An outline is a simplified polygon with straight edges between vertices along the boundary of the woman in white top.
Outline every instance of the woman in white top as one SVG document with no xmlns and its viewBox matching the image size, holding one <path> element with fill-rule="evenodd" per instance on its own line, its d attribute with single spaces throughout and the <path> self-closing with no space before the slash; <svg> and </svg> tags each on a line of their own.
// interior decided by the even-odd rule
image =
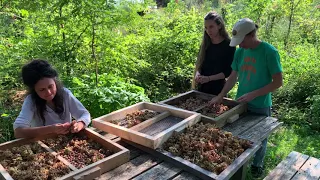
<svg viewBox="0 0 320 180">
<path fill-rule="evenodd" d="M 88 126 L 91 121 L 90 114 L 77 98 L 76 99 L 70 91 L 62 86 L 58 79 L 58 73 L 47 61 L 41 60 L 34 60 L 22 67 L 22 73 L 23 83 L 28 87 L 29 93 L 24 102 L 20 113 L 13 125 L 14 127 L 14 133 L 16 138 L 25 138 L 36 137 L 48 134 L 59 134 L 76 133 Z M 72 117 L 77 120 L 72 122 Z"/>
</svg>

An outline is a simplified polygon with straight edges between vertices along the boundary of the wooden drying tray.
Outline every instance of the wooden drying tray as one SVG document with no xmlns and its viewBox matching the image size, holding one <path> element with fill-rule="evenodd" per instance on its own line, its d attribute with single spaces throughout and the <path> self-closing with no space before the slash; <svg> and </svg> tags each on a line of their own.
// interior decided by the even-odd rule
<svg viewBox="0 0 320 180">
<path fill-rule="evenodd" d="M 7 142 L 0 144 L 0 150 L 10 149 L 13 147 L 24 145 L 34 142 L 39 142 L 37 143 L 70 168 L 71 172 L 57 179 L 66 180 L 72 180 L 93 179 L 108 171 L 121 165 L 129 161 L 130 154 L 128 150 L 120 145 L 110 140 L 106 139 L 101 135 L 87 128 L 80 132 L 81 133 L 85 134 L 88 138 L 93 140 L 101 145 L 107 149 L 111 150 L 114 154 L 82 168 L 78 169 L 74 166 L 71 163 L 51 149 L 41 141 L 49 138 L 53 138 L 58 135 L 47 135 L 39 138 L 19 139 Z M 0 179 L 9 180 L 14 180 L 9 174 L 0 163 Z"/>
<path fill-rule="evenodd" d="M 92 120 L 93 127 L 115 135 L 127 140 L 131 141 L 136 143 L 150 148 L 155 149 L 168 139 L 171 135 L 175 129 L 189 125 L 193 124 L 200 120 L 200 114 L 193 112 L 180 109 L 147 102 L 142 102 L 116 111 L 111 113 Z M 137 125 L 130 128 L 123 127 L 112 123 L 110 121 L 119 119 L 123 119 L 126 115 L 134 112 L 139 110 L 143 110 L 145 109 L 160 112 L 160 114 Z M 154 128 L 161 131 L 153 134 L 148 134 L 146 130 Z"/>
<path fill-rule="evenodd" d="M 219 127 L 223 127 L 226 123 L 231 123 L 239 119 L 240 115 L 247 111 L 247 104 L 243 103 L 239 103 L 229 98 L 223 98 L 223 100 L 222 104 L 232 108 L 220 115 L 216 117 L 211 117 L 201 114 L 203 120 L 204 119 L 214 121 L 217 126 Z M 170 106 L 177 108 L 179 108 L 174 105 L 178 105 L 179 101 L 184 101 L 190 97 L 194 97 L 205 100 L 205 101 L 209 101 L 215 96 L 210 94 L 204 93 L 196 90 L 192 90 L 187 92 L 168 99 L 166 100 L 160 101 L 159 104 Z M 202 109 L 208 105 L 206 104 L 191 110 L 194 112 L 198 112 Z"/>
<path fill-rule="evenodd" d="M 178 156 L 173 156 L 170 152 L 163 150 L 161 146 L 156 150 L 141 146 L 141 145 L 127 141 L 124 141 L 146 152 L 151 154 L 160 159 L 170 163 L 202 179 L 207 180 L 227 180 L 240 171 L 242 167 L 248 163 L 250 159 L 261 146 L 261 142 L 253 142 L 253 146 L 247 149 L 238 157 L 223 171 L 219 174 L 209 171 L 197 165 Z M 204 118 L 200 118 L 202 119 L 199 122 L 215 124 L 212 120 L 208 120 Z M 186 126 L 175 130 L 173 134 L 182 132 L 185 130 Z"/>
</svg>

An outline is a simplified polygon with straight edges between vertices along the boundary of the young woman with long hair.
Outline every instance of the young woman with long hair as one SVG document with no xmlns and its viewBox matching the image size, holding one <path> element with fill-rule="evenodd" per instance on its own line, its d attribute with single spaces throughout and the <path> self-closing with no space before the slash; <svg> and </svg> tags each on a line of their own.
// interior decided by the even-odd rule
<svg viewBox="0 0 320 180">
<path fill-rule="evenodd" d="M 88 126 L 91 121 L 90 114 L 82 104 L 73 95 L 70 90 L 62 86 L 58 79 L 58 73 L 46 60 L 34 60 L 22 67 L 22 76 L 23 82 L 28 88 L 28 95 L 25 99 L 20 113 L 13 125 L 14 127 L 14 133 L 16 138 L 25 138 L 36 137 L 48 134 L 59 134 L 76 133 Z M 72 117 L 75 118 L 76 121 L 72 121 Z"/>
<path fill-rule="evenodd" d="M 230 75 L 231 71 L 231 65 L 233 60 L 233 56 L 235 51 L 235 47 L 229 47 L 230 38 L 226 30 L 224 21 L 220 15 L 215 12 L 209 12 L 204 19 L 204 23 L 205 29 L 203 35 L 203 39 L 201 45 L 200 51 L 197 60 L 192 85 L 195 90 L 196 86 L 199 91 L 215 95 L 218 95 L 221 91 L 226 81 L 225 79 Z"/>
</svg>

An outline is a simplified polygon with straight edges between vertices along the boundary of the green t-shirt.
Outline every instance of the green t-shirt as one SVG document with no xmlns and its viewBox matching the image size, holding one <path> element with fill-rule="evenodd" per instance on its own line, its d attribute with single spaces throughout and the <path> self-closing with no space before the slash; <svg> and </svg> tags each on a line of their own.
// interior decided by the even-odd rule
<svg viewBox="0 0 320 180">
<path fill-rule="evenodd" d="M 232 69 L 238 72 L 238 78 L 239 84 L 237 94 L 237 98 L 238 98 L 245 94 L 261 88 L 267 85 L 272 82 L 272 75 L 283 71 L 280 62 L 280 57 L 278 52 L 276 48 L 269 44 L 265 42 L 261 42 L 255 49 L 248 49 L 238 48 L 235 53 L 234 58 L 232 65 Z M 271 97 L 271 93 L 258 97 L 249 102 L 248 101 L 248 105 L 255 108 L 261 108 L 270 107 L 272 104 Z"/>
</svg>

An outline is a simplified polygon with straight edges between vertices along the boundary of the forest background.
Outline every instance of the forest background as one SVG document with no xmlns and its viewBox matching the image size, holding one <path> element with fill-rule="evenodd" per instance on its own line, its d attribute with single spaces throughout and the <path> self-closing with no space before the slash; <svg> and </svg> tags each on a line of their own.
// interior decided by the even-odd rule
<svg viewBox="0 0 320 180">
<path fill-rule="evenodd" d="M 214 10 L 221 14 L 225 21 L 229 33 L 234 23 L 239 19 L 245 17 L 253 19 L 260 27 L 258 34 L 261 39 L 274 45 L 279 51 L 284 72 L 284 86 L 273 94 L 273 116 L 284 122 L 283 126 L 269 138 L 266 160 L 266 174 L 293 150 L 320 158 L 320 69 L 318 65 L 320 54 L 320 0 L 194 0 L 176 1 L 159 0 L 155 2 L 150 0 L 142 1 L 82 0 L 0 0 L 0 7 L 0 117 L 0 143 L 14 139 L 12 125 L 20 110 L 25 93 L 21 78 L 21 67 L 27 62 L 35 58 L 47 59 L 59 72 L 62 81 L 86 107 L 94 118 L 141 101 L 157 102 L 190 90 L 194 66 L 204 31 L 203 18 L 208 11 Z M 233 98 L 236 88 L 230 94 Z"/>
</svg>

